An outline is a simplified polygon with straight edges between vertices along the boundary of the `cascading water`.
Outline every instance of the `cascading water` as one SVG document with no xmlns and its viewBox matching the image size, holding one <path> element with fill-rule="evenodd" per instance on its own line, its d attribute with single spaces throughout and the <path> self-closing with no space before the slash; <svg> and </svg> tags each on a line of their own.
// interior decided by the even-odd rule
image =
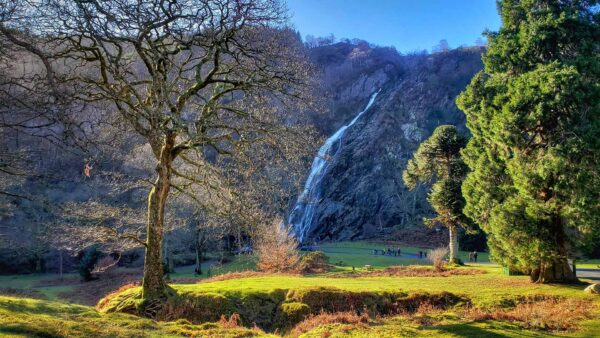
<svg viewBox="0 0 600 338">
<path fill-rule="evenodd" d="M 349 124 L 343 126 L 330 137 L 326 141 L 319 150 L 317 155 L 314 159 L 302 193 L 299 197 L 288 219 L 288 224 L 293 225 L 298 241 L 302 243 L 312 226 L 316 205 L 319 201 L 321 192 L 320 186 L 322 179 L 326 173 L 329 165 L 329 159 L 333 157 L 338 152 L 340 147 L 333 149 L 334 144 L 341 144 L 341 140 L 346 130 L 356 122 L 363 113 L 364 113 L 372 106 L 379 91 L 377 91 L 371 96 L 367 105 L 361 112 L 357 114 Z"/>
</svg>

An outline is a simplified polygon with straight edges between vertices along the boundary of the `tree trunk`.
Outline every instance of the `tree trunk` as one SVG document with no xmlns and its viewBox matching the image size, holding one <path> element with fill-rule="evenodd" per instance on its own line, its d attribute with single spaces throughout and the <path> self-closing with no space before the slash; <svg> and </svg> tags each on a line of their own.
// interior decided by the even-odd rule
<svg viewBox="0 0 600 338">
<path fill-rule="evenodd" d="M 553 215 L 550 225 L 551 225 L 558 258 L 551 261 L 542 261 L 538 267 L 532 270 L 530 276 L 532 281 L 536 283 L 573 283 L 578 281 L 576 275 L 568 261 L 567 237 L 564 231 L 562 220 L 560 215 Z"/>
<path fill-rule="evenodd" d="M 197 241 L 196 246 L 196 265 L 195 270 L 196 274 L 201 275 L 202 273 L 202 269 L 201 265 L 202 261 L 202 251 L 199 243 Z"/>
<path fill-rule="evenodd" d="M 533 270 L 530 276 L 533 282 L 538 283 L 573 283 L 578 281 L 574 271 L 566 258 L 562 259 L 559 259 L 553 262 L 547 263 L 542 263 L 538 268 Z"/>
<path fill-rule="evenodd" d="M 164 226 L 164 216 L 165 206 L 169 194 L 171 173 L 172 156 L 171 151 L 174 145 L 174 137 L 166 136 L 160 153 L 159 162 L 156 169 L 158 176 L 150 193 L 148 199 L 147 222 L 146 232 L 147 234 L 145 255 L 144 272 L 142 287 L 142 295 L 144 299 L 159 298 L 165 295 L 166 291 L 166 286 L 163 275 L 162 245 Z"/>
<path fill-rule="evenodd" d="M 63 253 L 62 249 L 60 250 L 59 251 L 59 272 L 60 280 L 64 279 L 63 278 Z"/>
<path fill-rule="evenodd" d="M 171 253 L 170 243 L 168 239 L 164 237 L 163 242 L 163 260 L 164 258 L 163 267 L 163 273 L 167 274 L 167 275 L 174 272 L 174 266 Z"/>
<path fill-rule="evenodd" d="M 452 226 L 448 227 L 449 233 L 449 262 L 452 263 L 460 263 L 460 260 L 458 256 L 459 249 L 458 244 L 458 230 L 456 227 Z"/>
</svg>

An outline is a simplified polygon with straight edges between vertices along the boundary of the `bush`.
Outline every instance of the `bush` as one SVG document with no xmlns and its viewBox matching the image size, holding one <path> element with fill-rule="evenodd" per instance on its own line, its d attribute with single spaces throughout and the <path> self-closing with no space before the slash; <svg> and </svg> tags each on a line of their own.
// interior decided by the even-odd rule
<svg viewBox="0 0 600 338">
<path fill-rule="evenodd" d="M 576 329 L 579 323 L 583 320 L 591 318 L 594 306 L 591 301 L 579 299 L 568 299 L 546 298 L 542 295 L 537 302 L 534 300 L 521 302 L 510 308 L 503 308 L 499 307 L 488 310 L 473 308 L 468 309 L 465 314 L 470 319 L 476 321 L 492 320 L 497 321 L 506 321 L 514 323 L 523 328 L 550 331 L 563 331 Z"/>
<path fill-rule="evenodd" d="M 97 248 L 96 246 L 92 246 L 92 247 L 85 251 L 79 263 L 78 267 L 78 271 L 80 275 L 84 281 L 88 281 L 92 280 L 92 271 L 97 263 L 101 256 L 101 252 Z"/>
<path fill-rule="evenodd" d="M 429 251 L 428 258 L 432 263 L 436 271 L 444 271 L 446 266 L 445 256 L 446 257 L 448 253 L 448 248 L 444 247 L 439 248 L 435 249 Z"/>
<path fill-rule="evenodd" d="M 406 295 L 402 293 L 374 292 L 352 292 L 340 289 L 328 287 L 317 287 L 313 288 L 295 289 L 289 291 L 286 298 L 288 301 L 299 302 L 306 304 L 311 308 L 312 314 L 318 314 L 324 311 L 329 313 L 351 311 L 355 311 L 360 312 L 365 310 L 374 315 L 379 314 L 387 314 L 394 308 L 393 303 L 398 298 Z"/>
<path fill-rule="evenodd" d="M 265 329 L 273 329 L 274 317 L 278 310 L 280 304 L 284 302 L 285 298 L 285 290 L 276 290 L 278 289 L 265 292 L 260 292 L 244 294 L 238 299 L 235 300 L 239 312 L 245 325 L 250 326 L 254 324 Z"/>
<path fill-rule="evenodd" d="M 300 260 L 300 270 L 304 273 L 322 273 L 327 271 L 330 269 L 329 258 L 323 252 L 317 251 L 315 252 L 311 252 L 303 256 Z"/>
<path fill-rule="evenodd" d="M 291 228 L 282 226 L 280 221 L 276 221 L 263 230 L 258 241 L 256 249 L 259 260 L 257 266 L 259 270 L 267 272 L 297 272 L 300 259 L 297 249 L 298 243 L 291 231 Z"/>
<path fill-rule="evenodd" d="M 298 302 L 290 302 L 281 304 L 275 320 L 275 327 L 276 327 L 284 331 L 286 331 L 290 329 L 297 324 L 305 319 L 310 315 L 311 311 L 310 307 L 306 304 Z"/>
<path fill-rule="evenodd" d="M 365 313 L 359 315 L 354 312 L 350 311 L 348 312 L 339 312 L 331 314 L 329 313 L 320 313 L 319 315 L 311 316 L 294 327 L 291 333 L 291 337 L 298 337 L 311 330 L 322 325 L 338 323 L 343 324 L 352 324 L 356 327 L 365 327 L 369 322 L 369 316 Z"/>
</svg>

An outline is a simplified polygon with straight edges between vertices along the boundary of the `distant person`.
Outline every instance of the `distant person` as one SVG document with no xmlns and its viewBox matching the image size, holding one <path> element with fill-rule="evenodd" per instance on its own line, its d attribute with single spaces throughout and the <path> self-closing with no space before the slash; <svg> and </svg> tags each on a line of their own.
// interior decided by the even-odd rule
<svg viewBox="0 0 600 338">
<path fill-rule="evenodd" d="M 474 260 L 474 254 L 473 252 L 469 252 L 469 262 L 473 262 Z"/>
<path fill-rule="evenodd" d="M 418 252 L 418 256 L 421 260 L 423 257 L 423 252 L 421 251 Z"/>
<path fill-rule="evenodd" d="M 398 247 L 397 250 L 397 255 L 400 256 L 401 256 L 401 248 Z"/>
<path fill-rule="evenodd" d="M 86 162 L 84 168 L 84 176 L 88 178 L 92 177 L 91 176 L 91 171 L 93 168 L 90 163 L 91 162 Z"/>
<path fill-rule="evenodd" d="M 477 251 L 474 251 L 473 254 L 473 261 L 476 262 L 477 262 L 477 259 L 478 255 Z"/>
</svg>

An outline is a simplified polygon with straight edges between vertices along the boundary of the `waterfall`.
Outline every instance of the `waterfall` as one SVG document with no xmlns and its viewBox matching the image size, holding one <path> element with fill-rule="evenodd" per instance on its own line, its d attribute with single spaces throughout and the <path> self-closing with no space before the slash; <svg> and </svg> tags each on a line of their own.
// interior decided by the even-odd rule
<svg viewBox="0 0 600 338">
<path fill-rule="evenodd" d="M 372 94 L 367 105 L 362 111 L 358 113 L 350 123 L 341 127 L 333 135 L 329 137 L 321 147 L 314 159 L 302 193 L 300 195 L 293 209 L 288 218 L 288 223 L 293 226 L 298 240 L 301 244 L 312 227 L 316 205 L 321 199 L 321 191 L 320 186 L 322 179 L 325 175 L 329 166 L 329 159 L 335 156 L 341 146 L 341 140 L 346 130 L 356 122 L 360 117 L 364 113 L 371 107 L 380 90 Z M 338 149 L 333 149 L 334 144 L 339 144 Z"/>
</svg>

